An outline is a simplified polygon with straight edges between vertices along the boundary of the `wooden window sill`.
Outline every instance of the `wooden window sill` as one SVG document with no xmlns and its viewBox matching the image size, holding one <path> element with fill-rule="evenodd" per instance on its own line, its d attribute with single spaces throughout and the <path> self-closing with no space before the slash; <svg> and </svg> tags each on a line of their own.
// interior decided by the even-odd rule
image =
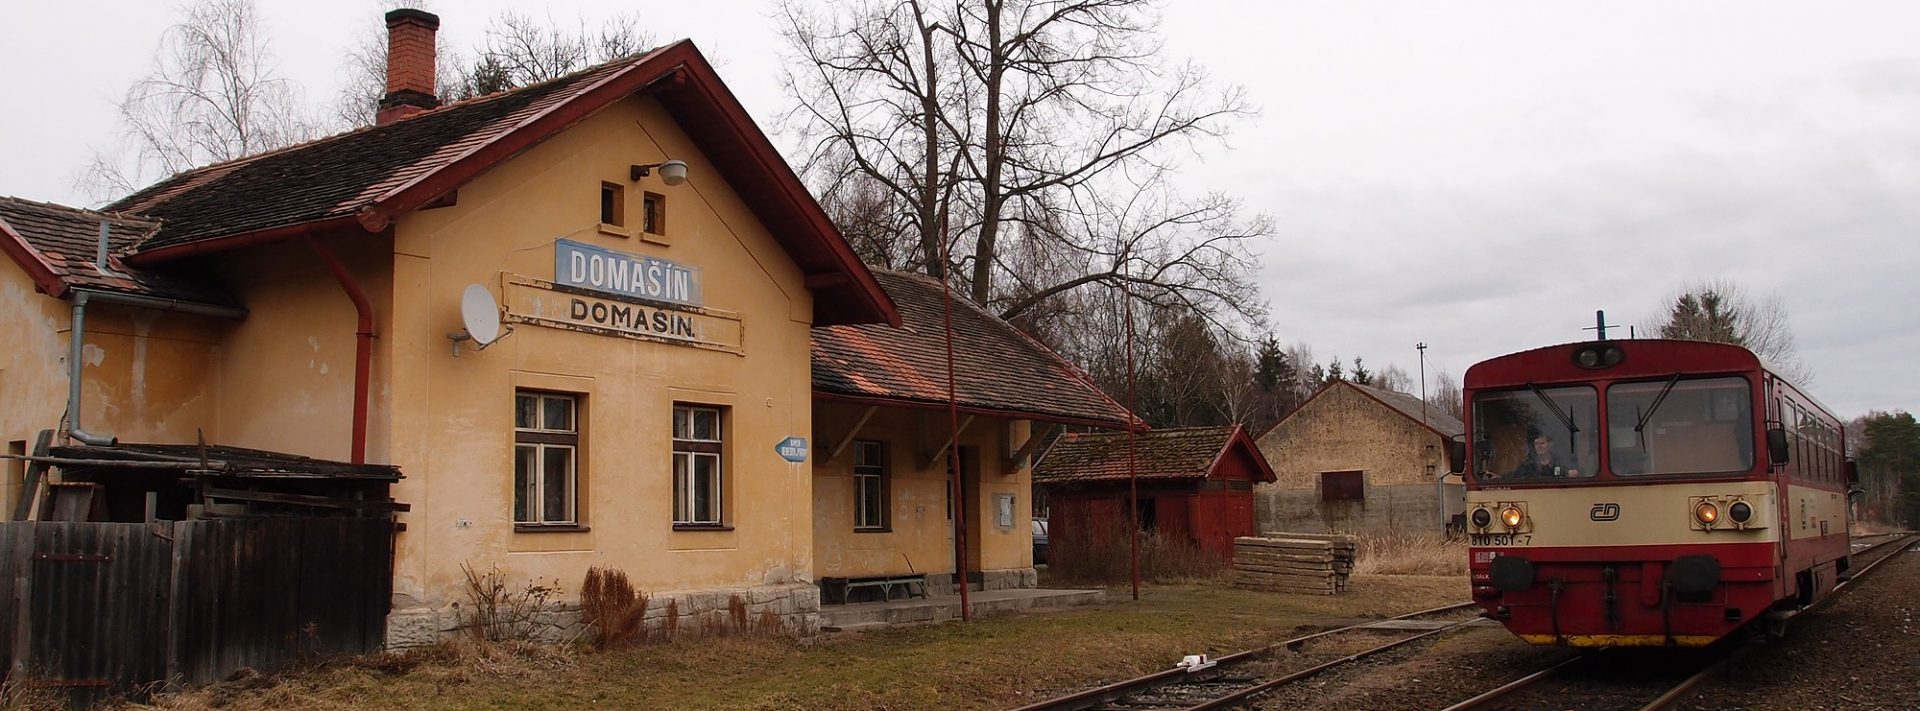
<svg viewBox="0 0 1920 711">
<path fill-rule="evenodd" d="M 514 533 L 582 533 L 591 531 L 589 526 L 582 524 L 536 524 L 516 523 L 514 527 Z"/>
<path fill-rule="evenodd" d="M 727 531 L 731 531 L 735 528 L 731 525 L 719 524 L 691 524 L 677 523 L 672 525 L 672 530 L 679 532 Z"/>
<path fill-rule="evenodd" d="M 891 533 L 893 530 L 889 527 L 857 527 L 853 529 L 855 533 Z"/>
</svg>

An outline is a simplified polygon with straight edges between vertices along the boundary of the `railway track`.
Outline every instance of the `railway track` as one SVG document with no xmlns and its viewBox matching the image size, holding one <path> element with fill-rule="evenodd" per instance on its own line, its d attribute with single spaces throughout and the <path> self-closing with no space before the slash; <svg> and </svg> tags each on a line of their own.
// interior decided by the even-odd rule
<svg viewBox="0 0 1920 711">
<path fill-rule="evenodd" d="M 1484 709 L 1557 707 L 1638 709 L 1642 711 L 1659 711 L 1686 697 L 1701 684 L 1758 649 L 1761 645 L 1732 643 L 1696 650 L 1646 650 L 1659 658 L 1648 659 L 1646 652 L 1630 659 L 1616 650 L 1596 650 L 1560 662 L 1448 707 L 1443 711 L 1478 711 Z M 1919 537 L 1906 533 L 1864 537 L 1882 539 L 1854 552 L 1855 556 L 1879 555 L 1853 571 L 1829 596 L 1809 607 L 1786 614 L 1780 624 L 1817 609 L 1851 589 L 1881 565 L 1912 545 Z"/>
<path fill-rule="evenodd" d="M 1086 711 L 1170 709 L 1197 711 L 1232 707 L 1268 691 L 1383 652 L 1458 629 L 1481 618 L 1475 617 L 1449 622 L 1432 629 L 1420 631 L 1321 664 L 1267 678 L 1251 664 L 1282 650 L 1298 650 L 1308 643 L 1340 635 L 1406 632 L 1381 623 L 1444 615 L 1474 608 L 1477 604 L 1469 602 L 1431 608 L 1390 618 L 1327 630 L 1212 659 L 1210 666 L 1195 671 L 1180 667 L 1028 705 L 1014 711 Z"/>
</svg>

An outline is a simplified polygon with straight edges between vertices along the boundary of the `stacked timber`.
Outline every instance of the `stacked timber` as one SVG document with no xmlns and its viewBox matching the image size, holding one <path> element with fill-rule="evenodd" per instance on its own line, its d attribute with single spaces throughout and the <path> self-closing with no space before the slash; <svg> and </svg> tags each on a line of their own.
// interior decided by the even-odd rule
<svg viewBox="0 0 1920 711">
<path fill-rule="evenodd" d="M 1234 584 L 1239 587 L 1258 590 L 1294 593 L 1330 595 L 1345 591 L 1352 569 L 1356 546 L 1352 537 L 1308 534 L 1269 533 L 1261 537 L 1240 537 L 1235 539 L 1233 563 Z"/>
</svg>

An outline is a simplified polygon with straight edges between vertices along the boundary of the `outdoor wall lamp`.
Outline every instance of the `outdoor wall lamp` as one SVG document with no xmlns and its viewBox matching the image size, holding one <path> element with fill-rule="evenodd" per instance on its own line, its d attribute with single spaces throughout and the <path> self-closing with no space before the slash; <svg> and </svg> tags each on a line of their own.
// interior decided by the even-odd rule
<svg viewBox="0 0 1920 711">
<path fill-rule="evenodd" d="M 658 168 L 665 184 L 669 186 L 678 186 L 686 181 L 689 167 L 685 161 L 674 159 L 656 163 L 632 165 L 630 169 L 630 181 L 637 181 L 650 175 L 653 169 Z"/>
</svg>

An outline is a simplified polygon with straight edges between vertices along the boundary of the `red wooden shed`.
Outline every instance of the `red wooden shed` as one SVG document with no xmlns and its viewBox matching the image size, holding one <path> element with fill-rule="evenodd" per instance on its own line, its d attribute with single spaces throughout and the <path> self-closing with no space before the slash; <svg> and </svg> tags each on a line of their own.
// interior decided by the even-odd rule
<svg viewBox="0 0 1920 711">
<path fill-rule="evenodd" d="M 1234 537 L 1256 535 L 1252 484 L 1275 481 L 1274 471 L 1251 439 L 1239 425 L 1155 430 L 1137 435 L 1135 455 L 1140 523 L 1145 531 L 1186 539 L 1225 560 L 1231 557 Z M 1129 483 L 1128 441 L 1125 433 L 1077 433 L 1064 435 L 1035 467 L 1034 482 L 1045 490 L 1049 503 L 1049 531 L 1055 546 L 1090 535 L 1112 535 L 1125 530 Z"/>
</svg>

